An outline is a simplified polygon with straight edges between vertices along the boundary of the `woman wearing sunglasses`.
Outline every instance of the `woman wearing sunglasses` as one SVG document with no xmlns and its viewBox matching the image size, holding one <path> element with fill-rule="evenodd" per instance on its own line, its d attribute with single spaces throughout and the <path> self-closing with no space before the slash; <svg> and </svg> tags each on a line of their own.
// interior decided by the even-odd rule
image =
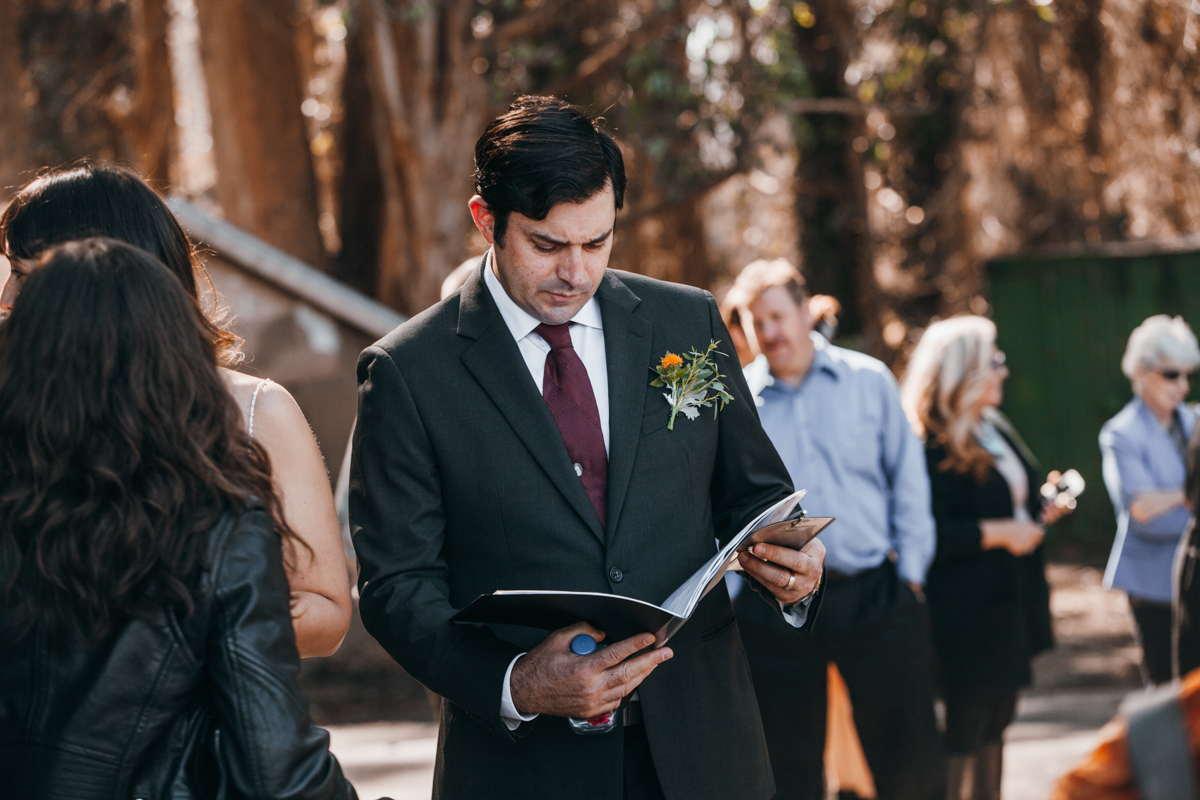
<svg viewBox="0 0 1200 800">
<path fill-rule="evenodd" d="M 1200 352 L 1195 335 L 1182 318 L 1157 315 L 1146 319 L 1130 336 L 1120 367 L 1132 383 L 1134 398 L 1101 429 L 1099 441 L 1103 457 L 1103 476 L 1119 522 L 1105 577 L 1105 587 L 1122 589 L 1128 596 L 1137 635 L 1143 651 L 1142 674 L 1147 685 L 1171 681 L 1171 575 L 1174 553 L 1191 516 L 1184 499 L 1186 447 L 1196 421 L 1196 411 L 1185 403 L 1194 370 L 1200 365 Z"/>
</svg>

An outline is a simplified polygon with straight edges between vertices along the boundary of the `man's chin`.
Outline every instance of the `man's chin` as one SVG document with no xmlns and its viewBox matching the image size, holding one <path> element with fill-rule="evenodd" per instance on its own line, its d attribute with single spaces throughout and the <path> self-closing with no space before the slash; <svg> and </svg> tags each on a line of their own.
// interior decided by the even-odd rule
<svg viewBox="0 0 1200 800">
<path fill-rule="evenodd" d="M 589 298 L 585 295 L 558 302 L 545 302 L 537 309 L 538 313 L 533 316 L 547 324 L 554 325 L 566 323 L 572 319 L 586 304 Z"/>
</svg>

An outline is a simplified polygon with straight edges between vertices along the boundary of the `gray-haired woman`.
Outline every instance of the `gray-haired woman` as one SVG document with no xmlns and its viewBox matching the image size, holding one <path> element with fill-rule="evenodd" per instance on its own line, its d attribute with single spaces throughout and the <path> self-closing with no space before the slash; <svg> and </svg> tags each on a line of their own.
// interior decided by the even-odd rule
<svg viewBox="0 0 1200 800">
<path fill-rule="evenodd" d="M 1157 315 L 1147 319 L 1131 333 L 1121 365 L 1132 386 L 1135 397 L 1101 429 L 1099 441 L 1103 457 L 1103 476 L 1119 522 L 1105 577 L 1105 587 L 1122 589 L 1128 596 L 1143 653 L 1143 680 L 1154 685 L 1171 680 L 1171 569 L 1175 550 L 1191 516 L 1184 502 L 1186 446 L 1196 421 L 1196 411 L 1184 403 L 1194 372 L 1200 364 L 1200 349 L 1194 334 L 1183 318 Z"/>
</svg>

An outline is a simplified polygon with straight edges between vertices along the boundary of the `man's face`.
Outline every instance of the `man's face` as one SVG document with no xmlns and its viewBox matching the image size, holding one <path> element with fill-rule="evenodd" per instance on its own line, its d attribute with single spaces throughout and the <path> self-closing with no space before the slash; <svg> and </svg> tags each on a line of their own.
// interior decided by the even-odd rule
<svg viewBox="0 0 1200 800">
<path fill-rule="evenodd" d="M 759 347 L 767 359 L 772 372 L 777 376 L 789 379 L 798 373 L 803 373 L 811 362 L 813 346 L 809 335 L 813 329 L 813 319 L 806 304 L 797 304 L 786 288 L 774 286 L 765 291 L 748 306 Z"/>
<path fill-rule="evenodd" d="M 493 251 L 497 277 L 513 301 L 531 316 L 546 324 L 562 324 L 575 316 L 594 294 L 605 272 L 611 251 L 616 210 L 613 189 L 608 185 L 599 193 L 580 203 L 561 203 L 553 207 L 544 220 L 534 220 L 515 212 L 510 213 L 502 247 L 497 245 Z M 477 225 L 489 243 L 494 243 L 494 218 L 482 199 L 477 196 L 469 204 Z"/>
</svg>

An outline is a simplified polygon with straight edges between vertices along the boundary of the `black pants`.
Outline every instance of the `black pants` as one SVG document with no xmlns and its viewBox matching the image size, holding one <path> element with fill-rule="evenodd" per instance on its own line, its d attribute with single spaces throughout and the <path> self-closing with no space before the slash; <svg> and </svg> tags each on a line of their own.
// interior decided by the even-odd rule
<svg viewBox="0 0 1200 800">
<path fill-rule="evenodd" d="M 1136 625 L 1137 638 L 1142 649 L 1142 674 L 1144 682 L 1148 684 L 1160 684 L 1172 681 L 1172 630 L 1171 605 L 1129 597 L 1129 602 Z"/>
<path fill-rule="evenodd" d="M 799 633 L 780 620 L 761 598 L 745 590 L 737 598 L 740 628 L 750 664 L 778 792 L 775 800 L 822 800 L 827 701 L 827 664 L 834 661 L 848 686 L 855 722 L 881 800 L 943 799 L 946 768 L 934 712 L 931 644 L 925 608 L 899 579 L 890 561 L 878 567 L 852 578 L 827 583 L 817 624 L 811 633 Z"/>
<path fill-rule="evenodd" d="M 643 724 L 625 728 L 623 732 L 624 782 L 624 800 L 664 800 L 664 795 L 652 759 L 651 753 Z"/>
<path fill-rule="evenodd" d="M 997 697 L 969 697 L 945 696 L 946 716 L 945 744 L 948 755 L 973 755 L 987 745 L 1002 742 L 1004 729 L 1014 720 L 1018 694 L 1014 691 Z"/>
</svg>

